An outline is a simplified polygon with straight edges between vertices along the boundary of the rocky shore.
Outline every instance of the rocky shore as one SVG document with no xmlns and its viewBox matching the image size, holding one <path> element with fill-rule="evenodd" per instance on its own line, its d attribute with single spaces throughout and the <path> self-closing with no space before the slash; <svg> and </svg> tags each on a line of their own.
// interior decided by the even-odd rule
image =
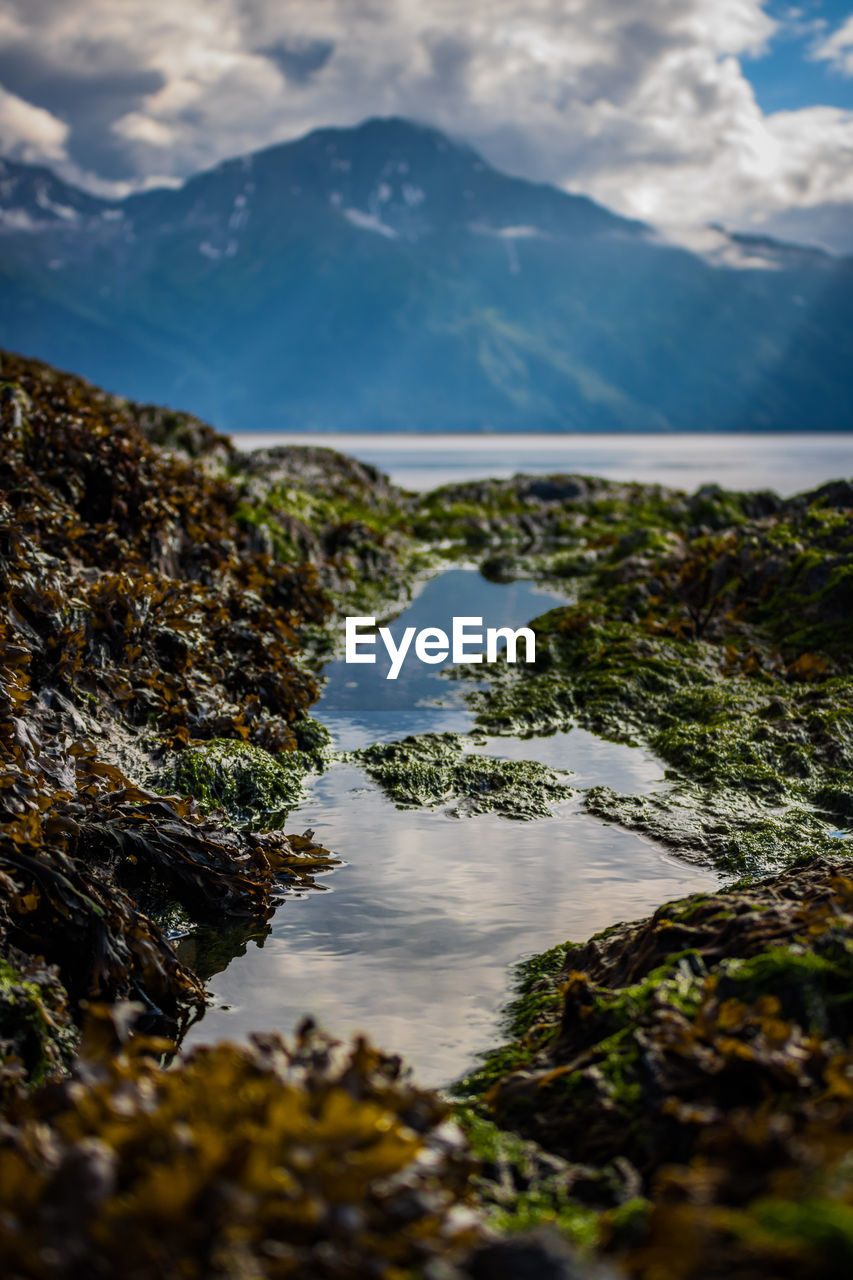
<svg viewBox="0 0 853 1280">
<path fill-rule="evenodd" d="M 851 943 L 853 884 L 845 858 L 853 809 L 853 485 L 840 481 L 792 499 L 706 488 L 695 494 L 565 475 L 456 485 L 424 495 L 401 492 L 375 469 L 324 449 L 290 447 L 246 456 L 195 418 L 120 400 L 37 362 L 0 355 L 0 1100 L 0 1258 L 9 1277 L 429 1277 L 433 1280 L 624 1275 L 650 1280 L 846 1275 L 853 1263 Z M 455 671 L 475 716 L 475 735 L 425 735 L 361 750 L 357 761 L 395 803 L 536 820 L 573 789 L 536 759 L 536 736 L 576 724 L 616 742 L 641 743 L 667 766 L 664 786 L 639 797 L 595 787 L 582 797 L 587 810 L 723 872 L 733 884 L 527 962 L 507 1021 L 507 1038 L 448 1100 L 416 1087 L 395 1060 L 359 1041 L 345 1050 L 308 1025 L 288 1045 L 263 1027 L 253 1045 L 174 1054 L 186 1026 L 204 1007 L 207 976 L 265 929 L 278 901 L 335 863 L 329 851 L 287 825 L 305 776 L 335 758 L 327 733 L 310 715 L 342 612 L 390 614 L 437 566 L 474 561 L 496 582 L 522 577 L 563 586 L 571 602 L 536 619 L 536 665 Z M 528 738 L 529 761 L 498 761 L 476 749 L 485 733 Z"/>
<path fill-rule="evenodd" d="M 850 991 L 853 882 L 846 860 L 809 858 L 778 876 L 665 905 L 649 920 L 615 927 L 581 945 L 568 945 L 527 965 L 510 1016 L 511 1040 L 458 1088 L 472 1105 L 469 1122 L 474 1143 L 489 1154 L 480 1172 L 480 1192 L 511 1222 L 530 1199 L 539 1217 L 547 1204 L 570 1236 L 615 1254 L 631 1276 L 841 1275 L 853 1259 L 853 1189 L 848 1170 L 853 1121 L 853 1065 Z M 506 1138 L 505 1130 L 528 1140 L 528 1147 Z"/>
</svg>

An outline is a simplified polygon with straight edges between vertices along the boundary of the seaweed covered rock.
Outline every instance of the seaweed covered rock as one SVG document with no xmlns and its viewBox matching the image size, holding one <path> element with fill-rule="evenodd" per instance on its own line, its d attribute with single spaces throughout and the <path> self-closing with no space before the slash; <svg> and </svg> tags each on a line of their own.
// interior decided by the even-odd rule
<svg viewBox="0 0 853 1280">
<path fill-rule="evenodd" d="M 11 948 L 8 957 L 0 962 L 0 1104 L 5 1106 L 21 1081 L 37 1085 L 68 1068 L 76 1050 L 78 1039 L 77 1030 L 71 1018 L 64 989 L 58 979 L 57 972 L 44 964 Z"/>
<path fill-rule="evenodd" d="M 213 741 L 184 751 L 177 758 L 173 774 L 175 788 L 196 798 L 207 813 L 221 811 L 241 826 L 264 827 L 275 825 L 300 803 L 302 795 L 302 780 L 315 761 L 308 753 L 296 750 L 275 755 L 253 744 L 226 739 Z"/>
<path fill-rule="evenodd" d="M 560 947 L 530 967 L 511 1018 L 514 1038 L 459 1087 L 488 1117 L 569 1163 L 563 1186 L 578 1205 L 595 1205 L 600 1213 L 598 1241 L 614 1250 L 631 1275 L 641 1277 L 830 1276 L 853 1257 L 853 1182 L 849 1174 L 853 1141 L 853 951 L 853 867 L 843 859 L 814 859 L 767 880 L 669 904 L 638 924 L 617 926 L 583 944 Z M 690 1242 L 672 1247 L 686 1232 Z"/>
<path fill-rule="evenodd" d="M 311 562 L 323 584 L 335 598 L 344 598 L 350 611 L 387 611 L 395 602 L 408 600 L 415 575 L 437 559 L 426 545 L 415 543 L 411 521 L 413 496 L 395 486 L 375 467 L 329 449 L 310 446 L 288 445 L 239 454 L 230 460 L 229 473 L 240 499 L 238 516 L 245 529 L 281 559 Z M 423 543 L 437 541 L 430 533 Z"/>
<path fill-rule="evenodd" d="M 574 790 L 562 779 L 566 776 L 534 761 L 508 761 L 467 752 L 465 739 L 457 733 L 412 735 L 398 742 L 372 745 L 352 753 L 352 758 L 362 765 L 373 781 L 400 807 L 450 805 L 449 811 L 457 816 L 494 812 L 508 818 L 527 819 L 550 816 L 554 805 L 570 797 Z"/>
<path fill-rule="evenodd" d="M 691 498 L 651 487 L 606 486 L 602 481 L 570 501 L 551 501 L 546 526 L 550 544 L 541 543 L 529 562 L 545 578 L 575 577 L 577 601 L 535 620 L 537 661 L 532 667 L 491 666 L 469 669 L 478 686 L 468 697 L 485 732 L 538 734 L 575 723 L 613 740 L 645 745 L 667 766 L 667 786 L 653 796 L 620 796 L 602 787 L 590 792 L 585 803 L 595 815 L 637 829 L 685 854 L 715 863 L 727 872 L 759 874 L 784 865 L 805 848 L 828 855 L 836 829 L 850 827 L 853 768 L 853 612 L 843 603 L 853 568 L 853 520 L 843 484 L 785 500 L 762 494 L 732 494 L 709 486 Z M 517 529 L 528 500 L 522 479 L 501 483 L 510 526 Z"/>
<path fill-rule="evenodd" d="M 488 479 L 448 484 L 419 497 L 411 503 L 411 525 L 417 535 L 429 541 L 441 541 L 468 553 L 494 547 L 496 554 L 486 556 L 485 563 L 521 556 L 526 559 L 526 573 L 536 566 L 535 559 L 544 554 L 559 566 L 574 544 L 585 545 L 585 527 L 593 520 L 606 537 L 616 529 L 636 529 L 635 514 L 664 524 L 678 508 L 683 495 L 663 487 L 621 483 L 591 476 L 569 475 L 533 476 L 519 475 L 509 479 Z"/>
<path fill-rule="evenodd" d="M 395 1280 L 438 1255 L 462 1255 L 480 1235 L 464 1206 L 470 1162 L 443 1100 L 410 1084 L 396 1059 L 385 1057 L 360 1039 L 346 1055 L 305 1026 L 291 1047 L 276 1036 L 256 1037 L 252 1046 L 198 1049 L 167 1072 L 155 1060 L 164 1045 L 137 1038 L 114 1052 L 129 1022 L 121 1007 L 111 1013 L 97 1009 L 84 1035 L 80 1062 L 71 1078 L 17 1100 L 0 1135 L 0 1256 L 8 1280 L 123 1276 L 133 1280 L 251 1276 L 338 1280 Z"/>
<path fill-rule="evenodd" d="M 11 1277 L 170 1276 L 429 1277 L 433 1280 L 587 1275 L 563 1240 L 537 1231 L 543 1221 L 642 1280 L 836 1276 L 853 1266 L 852 881 L 837 837 L 850 834 L 853 708 L 850 486 L 842 482 L 791 500 L 704 487 L 697 494 L 569 476 L 472 483 L 421 496 L 403 493 L 373 469 L 324 449 L 286 449 L 243 456 L 194 418 L 120 400 L 35 362 L 4 355 L 0 393 L 0 1008 L 0 1254 Z M 297 799 L 301 775 L 325 760 L 324 733 L 307 717 L 333 603 L 388 604 L 438 559 L 477 551 L 493 579 L 571 580 L 574 603 L 539 620 L 536 667 L 472 669 L 479 728 L 530 733 L 578 722 L 614 740 L 645 743 L 667 765 L 667 784 L 652 796 L 589 790 L 586 808 L 723 868 L 753 873 L 796 861 L 782 877 L 663 907 L 652 918 L 530 961 L 508 1043 L 465 1083 L 468 1139 L 482 1162 L 477 1179 L 440 1102 L 403 1079 L 398 1064 L 359 1042 L 344 1062 L 307 1030 L 292 1049 L 273 1037 L 199 1052 L 164 1071 L 165 1041 L 124 1041 L 127 1030 L 179 1033 L 204 999 L 201 981 L 264 929 L 283 889 L 308 886 L 333 860 L 313 839 L 276 830 Z M 352 753 L 392 800 L 524 819 L 546 815 L 573 792 L 564 775 L 538 765 L 479 756 L 474 738 L 429 734 Z M 473 1191 L 491 1226 L 521 1235 L 489 1240 L 456 1213 Z M 78 1025 L 92 1000 L 113 1003 L 90 1021 L 75 1065 Z"/>
<path fill-rule="evenodd" d="M 329 610 L 310 565 L 280 564 L 254 550 L 235 516 L 238 500 L 232 485 L 147 442 L 130 406 L 115 402 L 79 380 L 7 355 L 3 362 L 4 377 L 24 392 L 28 408 L 21 419 L 7 412 L 3 417 L 1 462 L 3 583 L 11 629 L 30 651 L 29 674 L 33 694 L 96 697 L 99 719 L 112 715 L 134 725 L 150 726 L 177 738 L 231 735 L 285 747 L 291 743 L 288 727 L 316 697 L 316 687 L 298 659 L 300 627 L 321 622 Z"/>
<path fill-rule="evenodd" d="M 279 562 L 256 548 L 237 515 L 239 498 L 231 483 L 198 462 L 232 455 L 226 441 L 184 417 L 122 401 L 37 362 L 3 354 L 0 423 L 0 869 L 4 891 L 0 914 L 0 946 L 55 965 L 73 1014 L 83 999 L 139 999 L 156 1021 L 174 1031 L 204 999 L 200 984 L 178 960 L 163 928 L 178 912 L 185 923 L 210 916 L 265 919 L 287 882 L 310 883 L 310 868 L 329 861 L 297 849 L 278 833 L 241 833 L 205 817 L 191 800 L 154 791 L 170 753 L 223 737 L 261 751 L 297 752 L 317 685 L 301 654 L 302 636 L 328 617 L 329 604 L 312 565 Z"/>
</svg>

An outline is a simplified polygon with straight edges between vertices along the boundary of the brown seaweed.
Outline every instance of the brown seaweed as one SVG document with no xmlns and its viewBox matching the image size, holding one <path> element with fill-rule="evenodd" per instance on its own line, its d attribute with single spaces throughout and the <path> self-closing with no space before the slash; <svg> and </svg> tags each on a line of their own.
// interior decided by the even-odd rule
<svg viewBox="0 0 853 1280">
<path fill-rule="evenodd" d="M 235 515 L 238 499 L 232 485 L 181 453 L 231 455 L 225 441 L 197 423 L 114 398 L 36 362 L 4 354 L 0 442 L 0 865 L 4 891 L 0 915 L 1 945 L 54 962 L 75 1010 L 83 998 L 134 997 L 171 1029 L 204 1000 L 200 985 L 179 962 L 158 920 L 179 908 L 190 919 L 242 917 L 264 921 L 287 882 L 309 883 L 315 862 L 278 833 L 240 833 L 203 815 L 192 800 L 160 795 L 149 787 L 166 755 L 212 738 L 230 738 L 280 752 L 299 746 L 298 724 L 318 690 L 299 655 L 301 630 L 323 621 L 329 607 L 311 565 L 284 564 L 257 550 Z"/>
<path fill-rule="evenodd" d="M 192 1280 L 215 1276 L 310 1277 L 320 1280 L 399 1280 L 438 1254 L 460 1253 L 480 1236 L 469 1215 L 460 1216 L 471 1166 L 458 1130 L 446 1124 L 448 1107 L 437 1095 L 418 1089 L 401 1072 L 399 1060 L 383 1056 L 361 1039 L 345 1054 L 305 1025 L 291 1047 L 277 1036 L 256 1036 L 251 1047 L 224 1045 L 198 1050 L 167 1072 L 155 1061 L 165 1044 L 137 1037 L 125 1046 L 130 1010 L 93 1009 L 73 1076 L 16 1102 L 0 1137 L 0 1253 L 8 1280 L 87 1277 Z"/>
<path fill-rule="evenodd" d="M 517 1040 L 492 1054 L 462 1088 L 483 1113 L 563 1161 L 563 1187 L 578 1208 L 592 1203 L 601 1212 L 596 1237 L 637 1280 L 707 1280 L 728 1276 L 829 1277 L 848 1273 L 853 1253 L 853 997 L 853 879 L 849 862 L 816 858 L 767 880 L 669 904 L 638 924 L 617 926 L 581 945 L 568 945 L 533 966 L 513 1015 Z"/>
</svg>

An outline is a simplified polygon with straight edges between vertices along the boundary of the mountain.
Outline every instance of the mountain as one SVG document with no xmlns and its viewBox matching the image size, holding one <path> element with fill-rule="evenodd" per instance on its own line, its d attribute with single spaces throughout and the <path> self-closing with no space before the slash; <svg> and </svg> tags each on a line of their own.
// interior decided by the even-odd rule
<svg viewBox="0 0 853 1280">
<path fill-rule="evenodd" d="M 330 129 L 226 163 L 179 186 L 106 202 L 75 189 L 45 170 L 5 162 L 0 170 L 0 343 L 66 366 L 128 396 L 180 405 L 227 429 L 598 430 L 853 429 L 853 260 L 770 240 L 713 232 L 714 251 L 702 254 L 665 243 L 648 227 L 616 216 L 588 199 L 501 174 L 470 149 L 429 128 L 390 118 L 350 129 Z"/>
<path fill-rule="evenodd" d="M 88 194 L 64 182 L 47 169 L 0 159 L 0 232 L 44 230 L 62 225 L 77 225 L 83 220 L 101 216 L 107 221 L 120 215 L 108 202 Z"/>
</svg>

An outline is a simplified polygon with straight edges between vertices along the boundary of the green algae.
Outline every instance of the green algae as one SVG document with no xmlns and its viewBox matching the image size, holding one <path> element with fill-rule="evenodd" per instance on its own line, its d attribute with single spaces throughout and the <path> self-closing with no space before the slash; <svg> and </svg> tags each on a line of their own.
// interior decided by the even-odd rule
<svg viewBox="0 0 853 1280">
<path fill-rule="evenodd" d="M 667 787 L 653 797 L 618 796 L 599 788 L 585 798 L 590 812 L 648 834 L 681 852 L 740 874 L 770 870 L 805 852 L 826 852 L 834 828 L 850 824 L 853 768 L 853 679 L 847 668 L 853 648 L 850 611 L 844 602 L 852 539 L 850 509 L 830 506 L 850 496 L 829 486 L 814 496 L 782 502 L 767 495 L 728 495 L 714 488 L 680 504 L 641 494 L 635 511 L 605 494 L 587 499 L 572 538 L 577 550 L 534 554 L 537 575 L 546 582 L 570 573 L 578 576 L 577 601 L 536 619 L 537 661 L 533 668 L 461 669 L 456 675 L 474 677 L 479 685 L 467 695 L 480 729 L 493 734 L 536 734 L 577 724 L 611 740 L 645 746 L 667 766 Z"/>
<path fill-rule="evenodd" d="M 10 1081 L 16 1078 L 16 1067 L 29 1087 L 34 1087 L 65 1071 L 72 1061 L 79 1037 L 70 1015 L 68 997 L 55 972 L 37 960 L 15 953 L 15 963 L 0 958 L 0 1054 L 2 1058 L 0 1069 L 0 1095 L 6 1091 Z"/>
<path fill-rule="evenodd" d="M 539 731 L 578 724 L 613 740 L 644 745 L 667 766 L 668 787 L 653 797 L 617 796 L 604 787 L 589 791 L 585 802 L 592 813 L 648 834 L 682 852 L 700 856 L 728 871 L 754 873 L 775 867 L 808 850 L 826 852 L 832 831 L 851 814 L 849 725 L 853 724 L 853 681 L 838 677 L 819 686 L 797 686 L 770 674 L 734 678 L 717 664 L 712 645 L 694 642 L 639 640 L 625 624 L 590 626 L 579 636 L 553 646 L 543 656 L 544 673 L 506 675 L 470 696 L 480 726 L 488 732 Z M 562 626 L 569 627 L 580 612 L 565 610 L 559 614 Z M 551 614 L 537 635 L 547 642 Z"/>
<path fill-rule="evenodd" d="M 566 776 L 533 761 L 505 761 L 464 751 L 466 739 L 456 733 L 414 735 L 390 744 L 375 744 L 350 754 L 398 807 L 447 805 L 455 816 L 464 816 L 492 812 L 508 818 L 526 820 L 551 816 L 554 806 L 575 793 L 562 779 Z"/>
<path fill-rule="evenodd" d="M 555 999 L 553 979 L 564 967 L 571 943 L 564 943 L 528 958 L 516 965 L 513 977 L 513 999 L 504 1012 L 503 1030 L 513 1036 L 521 1036 L 536 1022 L 541 1021 Z"/>
<path fill-rule="evenodd" d="M 278 826 L 303 800 L 303 780 L 309 773 L 323 770 L 332 761 L 331 737 L 325 726 L 311 717 L 304 717 L 291 725 L 296 749 L 274 753 L 253 744 L 233 739 L 216 739 L 188 748 L 178 756 L 162 778 L 162 785 L 193 797 L 205 814 L 219 813 L 235 824 L 248 829 L 260 829 Z"/>
<path fill-rule="evenodd" d="M 550 1155 L 539 1146 L 501 1128 L 472 1108 L 457 1107 L 455 1114 L 479 1167 L 473 1182 L 473 1192 L 487 1224 L 500 1232 L 515 1233 L 546 1225 L 554 1226 L 578 1248 L 587 1251 L 598 1245 L 601 1235 L 601 1214 L 572 1197 L 571 1188 L 578 1174 L 568 1163 Z"/>
<path fill-rule="evenodd" d="M 454 1084 L 451 1091 L 454 1098 L 475 1102 L 499 1080 L 531 1060 L 540 1047 L 552 1037 L 560 1003 L 558 976 L 564 968 L 573 944 L 565 943 L 528 958 L 514 967 L 512 985 L 512 997 L 502 1012 L 501 1029 L 507 1040 L 483 1055 L 478 1066 Z"/>
<path fill-rule="evenodd" d="M 505 1024 L 514 1038 L 458 1085 L 460 1118 L 482 1163 L 476 1192 L 488 1214 L 499 1213 L 508 1230 L 532 1208 L 560 1222 L 578 1240 L 616 1257 L 628 1275 L 644 1279 L 722 1274 L 728 1256 L 753 1269 L 734 1274 L 775 1274 L 780 1258 L 788 1259 L 784 1276 L 832 1275 L 846 1256 L 853 1187 L 849 1174 L 853 1005 L 853 863 L 813 859 L 768 881 L 746 883 L 666 905 L 647 920 L 606 930 L 589 941 L 542 954 L 524 970 Z M 703 1242 L 695 1257 L 672 1253 L 672 1241 L 685 1235 Z"/>
<path fill-rule="evenodd" d="M 565 945 L 525 964 L 503 1045 L 463 1082 L 461 1119 L 482 1166 L 473 1196 L 493 1226 L 511 1233 L 549 1222 L 582 1246 L 610 1249 L 632 1276 L 670 1277 L 673 1239 L 700 1240 L 721 1275 L 738 1247 L 759 1258 L 758 1274 L 821 1275 L 849 1262 L 851 1019 L 850 895 L 839 863 L 821 880 L 808 856 L 842 853 L 830 832 L 852 819 L 850 489 L 833 485 L 802 500 L 726 493 L 711 485 L 692 496 L 577 477 L 522 478 L 407 496 L 361 465 L 322 450 L 240 460 L 188 419 L 153 418 L 145 436 L 194 456 L 218 449 L 231 486 L 206 485 L 185 505 L 172 468 L 169 500 L 143 529 L 127 522 L 147 466 L 127 469 L 115 511 L 99 511 L 103 458 L 72 499 L 87 516 L 73 536 L 90 571 L 106 546 L 116 573 L 93 589 L 94 573 L 74 586 L 92 602 L 86 631 L 57 593 L 35 616 L 60 620 L 34 648 L 15 615 L 3 635 L 5 717 L 58 679 L 62 695 L 159 732 L 178 756 L 182 789 L 237 828 L 266 828 L 298 802 L 301 778 L 325 759 L 328 743 L 303 713 L 316 692 L 303 660 L 329 650 L 318 586 L 340 607 L 403 599 L 420 569 L 476 551 L 493 579 L 571 580 L 578 602 L 539 621 L 539 660 L 534 671 L 500 672 L 474 700 L 481 728 L 511 733 L 580 724 L 617 741 L 643 743 L 667 764 L 667 786 L 654 796 L 628 797 L 597 787 L 585 794 L 589 812 L 647 833 L 685 854 L 749 877 L 788 862 L 798 873 L 763 897 L 747 883 L 665 907 L 645 926 L 615 926 L 582 946 Z M 70 898 L 47 916 L 39 886 L 19 873 L 54 849 L 93 863 L 85 927 L 123 905 L 97 943 L 111 972 L 107 995 L 131 993 L 113 981 L 115 938 L 142 939 L 149 972 L 162 944 L 114 887 L 98 897 L 98 877 L 117 864 L 140 905 L 148 902 L 138 882 L 171 859 L 184 877 L 222 889 L 218 906 L 248 904 L 256 918 L 224 928 L 215 922 L 184 940 L 189 964 L 203 976 L 263 932 L 278 847 L 264 842 L 252 882 L 221 874 L 247 856 L 244 845 L 223 838 L 216 863 L 210 827 L 197 825 L 189 805 L 158 808 L 108 764 L 77 761 L 78 787 L 102 807 L 51 805 L 34 847 L 14 850 L 16 928 L 35 918 L 45 941 L 64 931 Z M 178 1125 L 208 1097 L 258 1096 L 258 1078 L 269 1068 L 269 1043 L 258 1058 L 229 1050 L 181 1073 L 172 1095 L 155 1072 L 117 1063 L 104 1093 L 106 1123 L 69 1131 L 92 1080 L 75 1081 L 65 1100 L 64 1140 L 84 1146 L 120 1139 L 110 1116 L 141 1084 L 134 1151 L 116 1151 L 132 1194 L 108 1205 L 137 1231 L 141 1250 L 158 1239 L 144 1164 L 152 1090 L 169 1104 L 159 1137 L 168 1197 L 185 1184 L 188 1164 L 204 1169 L 203 1193 L 222 1197 L 220 1169 L 204 1162 L 236 1120 L 231 1160 L 260 1149 L 254 1115 L 214 1115 L 191 1157 L 168 1146 Z M 479 757 L 458 737 L 429 735 L 354 755 L 397 804 L 455 805 L 454 811 L 542 817 L 572 791 L 553 770 Z M 49 980 L 8 962 L 0 975 L 0 1017 L 10 1014 L 12 1055 L 35 1080 L 64 1064 L 70 1042 L 51 1041 Z M 53 1229 L 54 1169 L 43 1168 L 5 1220 L 21 1248 Z M 212 630 L 229 651 L 226 683 L 198 701 L 191 680 L 195 645 L 203 678 L 220 681 L 220 654 L 203 649 Z M 328 1266 L 328 1228 L 345 1225 L 337 1184 L 324 1207 L 318 1253 L 293 1264 Z M 66 574 L 68 526 L 45 537 L 44 576 Z M 364 1109 L 346 1104 L 342 1114 L 359 1163 L 365 1148 Z M 173 580 L 159 595 L 150 576 L 177 553 L 188 584 Z M 280 1079 L 263 1086 L 272 1131 L 281 1136 Z M 357 1253 L 375 1275 L 377 1239 L 389 1226 L 382 1220 Z M 102 685 L 88 686 L 87 653 L 112 660 Z M 417 1194 L 463 1191 L 449 1167 Z M 226 1194 L 256 1194 L 254 1175 L 241 1168 Z M 365 1099 L 359 1067 L 335 1083 Z M 158 990 L 139 962 L 132 977 L 145 998 Z M 220 600 L 207 587 L 225 567 L 233 586 Z M 100 407 L 86 409 L 96 420 L 94 456 L 104 449 Z M 32 670 L 21 676 L 20 635 L 33 650 Z M 132 560 L 147 601 L 118 570 Z M 234 1264 L 259 1269 L 252 1240 Z M 33 427 L 16 435 L 31 466 Z M 405 1098 L 406 1128 L 425 1103 Z M 187 909 L 170 896 L 174 921 L 187 922 Z M 107 1243 L 125 1259 L 126 1239 L 119 1233 Z M 394 1263 L 419 1256 L 409 1240 Z M 177 1251 L 190 1249 L 183 1216 Z M 45 1133 L 39 1114 L 25 1140 Z M 269 1200 L 253 1202 L 262 1225 Z M 175 855 L 193 845 L 190 868 Z M 171 824 L 170 844 L 152 838 Z"/>
<path fill-rule="evenodd" d="M 530 477 L 447 486 L 428 495 L 409 495 L 382 482 L 374 500 L 367 496 L 372 477 L 360 474 L 343 483 L 338 459 L 326 490 L 316 484 L 317 467 L 298 488 L 269 485 L 254 513 L 291 532 L 300 519 L 322 541 L 336 521 L 349 522 L 369 541 L 379 539 L 366 559 L 356 550 L 340 602 L 371 590 L 369 561 L 386 601 L 401 584 L 390 567 L 396 557 L 398 568 L 484 551 L 483 572 L 503 581 L 532 576 L 545 583 L 574 579 L 578 602 L 536 620 L 538 660 L 534 669 L 470 669 L 480 687 L 469 696 L 479 727 L 489 733 L 534 734 L 578 724 L 612 740 L 645 746 L 667 765 L 669 788 L 644 804 L 601 792 L 587 797 L 589 811 L 652 835 L 678 851 L 737 873 L 761 873 L 803 852 L 821 852 L 835 827 L 850 822 L 853 725 L 853 686 L 843 664 L 851 649 L 847 587 L 852 542 L 849 489 L 838 484 L 786 502 L 769 493 L 729 493 L 709 484 L 690 497 L 658 486 L 616 484 L 586 476 Z M 423 763 L 422 776 L 392 782 L 398 802 L 439 803 L 446 777 Z"/>
<path fill-rule="evenodd" d="M 305 740 L 313 744 L 314 751 L 297 750 L 275 754 L 253 744 L 231 740 L 215 740 L 185 750 L 176 760 L 168 782 L 178 790 L 193 797 L 205 813 L 223 813 L 231 822 L 249 829 L 269 828 L 280 824 L 300 803 L 303 797 L 303 780 L 307 774 L 317 769 L 327 744 L 321 733 L 307 730 Z"/>
<path fill-rule="evenodd" d="M 643 1115 L 636 1115 L 641 1098 L 639 1076 L 641 1053 L 637 1043 L 637 1031 L 659 1007 L 669 1007 L 686 1016 L 694 1016 L 700 1006 L 707 972 L 696 951 L 678 951 L 638 981 L 614 990 L 599 987 L 572 972 L 572 948 L 566 948 L 560 971 L 550 971 L 545 982 L 539 981 L 538 999 L 533 1003 L 523 985 L 510 1009 L 508 1021 L 517 1041 L 486 1054 L 480 1067 L 457 1084 L 456 1095 L 473 1100 L 495 1088 L 511 1074 L 529 1065 L 553 1046 L 560 1036 L 560 1023 L 569 1002 L 584 1024 L 584 1033 L 594 1045 L 595 1080 L 590 1079 L 588 1062 L 580 1063 L 577 1072 L 557 1076 L 553 1085 L 543 1083 L 536 1106 L 561 1112 L 567 1107 L 581 1117 L 586 1107 L 595 1103 L 600 1090 L 606 1094 L 610 1108 L 621 1111 L 625 1128 L 624 1146 L 629 1147 L 628 1133 L 641 1130 Z"/>
<path fill-rule="evenodd" d="M 837 852 L 838 840 L 831 835 L 833 823 L 807 805 L 774 806 L 752 796 L 745 789 L 728 792 L 678 782 L 665 791 L 643 796 L 620 794 L 605 786 L 591 787 L 584 795 L 583 806 L 594 816 L 638 832 L 675 851 L 692 862 L 711 863 L 726 874 L 741 876 L 757 875 L 792 864 L 799 858 L 816 854 L 831 856 Z"/>
<path fill-rule="evenodd" d="M 411 495 L 390 484 L 376 469 L 328 449 L 293 446 L 235 457 L 228 472 L 239 494 L 236 519 L 277 562 L 312 563 L 338 612 L 385 613 L 408 598 L 416 577 L 437 564 L 435 549 L 415 536 L 411 524 Z"/>
</svg>

